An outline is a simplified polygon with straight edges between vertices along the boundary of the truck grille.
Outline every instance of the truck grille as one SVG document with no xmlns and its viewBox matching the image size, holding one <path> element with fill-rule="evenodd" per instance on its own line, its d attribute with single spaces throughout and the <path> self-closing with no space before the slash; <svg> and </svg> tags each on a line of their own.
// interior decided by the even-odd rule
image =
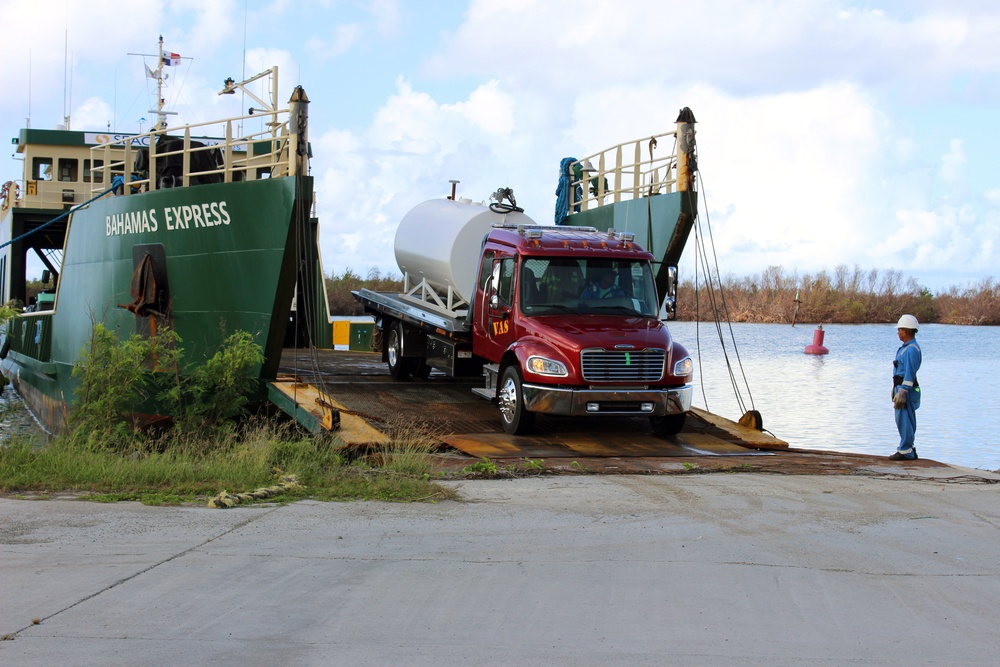
<svg viewBox="0 0 1000 667">
<path fill-rule="evenodd" d="M 665 349 L 650 349 L 639 351 L 613 351 L 595 349 L 581 351 L 583 379 L 589 382 L 626 382 L 631 381 L 652 382 L 659 381 L 663 376 L 666 353 Z"/>
</svg>

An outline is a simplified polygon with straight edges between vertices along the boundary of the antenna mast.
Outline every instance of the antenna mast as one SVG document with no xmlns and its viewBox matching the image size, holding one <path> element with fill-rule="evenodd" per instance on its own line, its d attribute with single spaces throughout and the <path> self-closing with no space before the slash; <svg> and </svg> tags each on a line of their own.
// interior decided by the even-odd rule
<svg viewBox="0 0 1000 667">
<path fill-rule="evenodd" d="M 177 115 L 177 112 L 167 111 L 165 108 L 165 102 L 163 96 L 163 83 L 169 78 L 169 74 L 163 71 L 165 64 L 163 46 L 163 38 L 160 34 L 158 44 L 158 53 L 154 56 L 150 54 L 129 53 L 128 55 L 133 55 L 153 57 L 157 57 L 157 65 L 155 69 L 150 69 L 148 66 L 144 65 L 147 77 L 155 80 L 157 84 L 157 101 L 154 109 L 149 109 L 147 113 L 156 114 L 158 119 L 152 131 L 161 131 L 165 130 L 167 126 L 166 117 L 169 115 Z"/>
</svg>

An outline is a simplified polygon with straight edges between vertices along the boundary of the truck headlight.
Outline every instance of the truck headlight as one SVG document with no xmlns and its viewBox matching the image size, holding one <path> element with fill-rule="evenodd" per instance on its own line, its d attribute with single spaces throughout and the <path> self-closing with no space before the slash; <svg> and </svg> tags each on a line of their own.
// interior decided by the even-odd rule
<svg viewBox="0 0 1000 667">
<path fill-rule="evenodd" d="M 685 357 L 675 363 L 673 369 L 673 375 L 677 377 L 683 377 L 690 376 L 693 371 L 693 363 L 690 357 Z"/>
<path fill-rule="evenodd" d="M 532 356 L 527 359 L 526 369 L 533 373 L 541 375 L 558 376 L 567 376 L 568 372 L 566 366 L 562 363 L 558 361 L 538 356 Z"/>
</svg>

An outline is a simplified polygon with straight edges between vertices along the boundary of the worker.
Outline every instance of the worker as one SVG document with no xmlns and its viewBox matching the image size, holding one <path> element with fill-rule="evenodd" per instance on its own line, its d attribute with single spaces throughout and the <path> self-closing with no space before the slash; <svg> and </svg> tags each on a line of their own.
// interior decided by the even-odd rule
<svg viewBox="0 0 1000 667">
<path fill-rule="evenodd" d="M 589 283 L 580 296 L 581 299 L 594 299 L 620 297 L 626 296 L 624 290 L 616 283 L 616 275 L 613 269 L 603 269 L 599 273 L 595 282 Z"/>
<path fill-rule="evenodd" d="M 918 330 L 918 321 L 913 315 L 903 314 L 897 324 L 897 335 L 902 344 L 897 351 L 894 363 L 892 397 L 897 428 L 900 436 L 900 441 L 896 452 L 889 456 L 889 460 L 913 460 L 918 458 L 917 451 L 914 443 L 916 427 L 915 411 L 920 407 L 920 390 L 917 374 L 921 364 L 922 356 L 921 349 L 915 338 Z"/>
</svg>

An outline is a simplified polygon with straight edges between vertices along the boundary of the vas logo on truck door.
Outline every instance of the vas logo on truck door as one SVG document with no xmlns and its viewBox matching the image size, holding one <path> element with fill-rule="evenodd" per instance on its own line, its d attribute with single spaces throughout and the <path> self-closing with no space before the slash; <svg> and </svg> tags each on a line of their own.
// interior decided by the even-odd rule
<svg viewBox="0 0 1000 667">
<path fill-rule="evenodd" d="M 506 320 L 496 320 L 492 322 L 493 335 L 495 336 L 504 334 L 508 333 L 509 329 L 509 322 Z"/>
</svg>

